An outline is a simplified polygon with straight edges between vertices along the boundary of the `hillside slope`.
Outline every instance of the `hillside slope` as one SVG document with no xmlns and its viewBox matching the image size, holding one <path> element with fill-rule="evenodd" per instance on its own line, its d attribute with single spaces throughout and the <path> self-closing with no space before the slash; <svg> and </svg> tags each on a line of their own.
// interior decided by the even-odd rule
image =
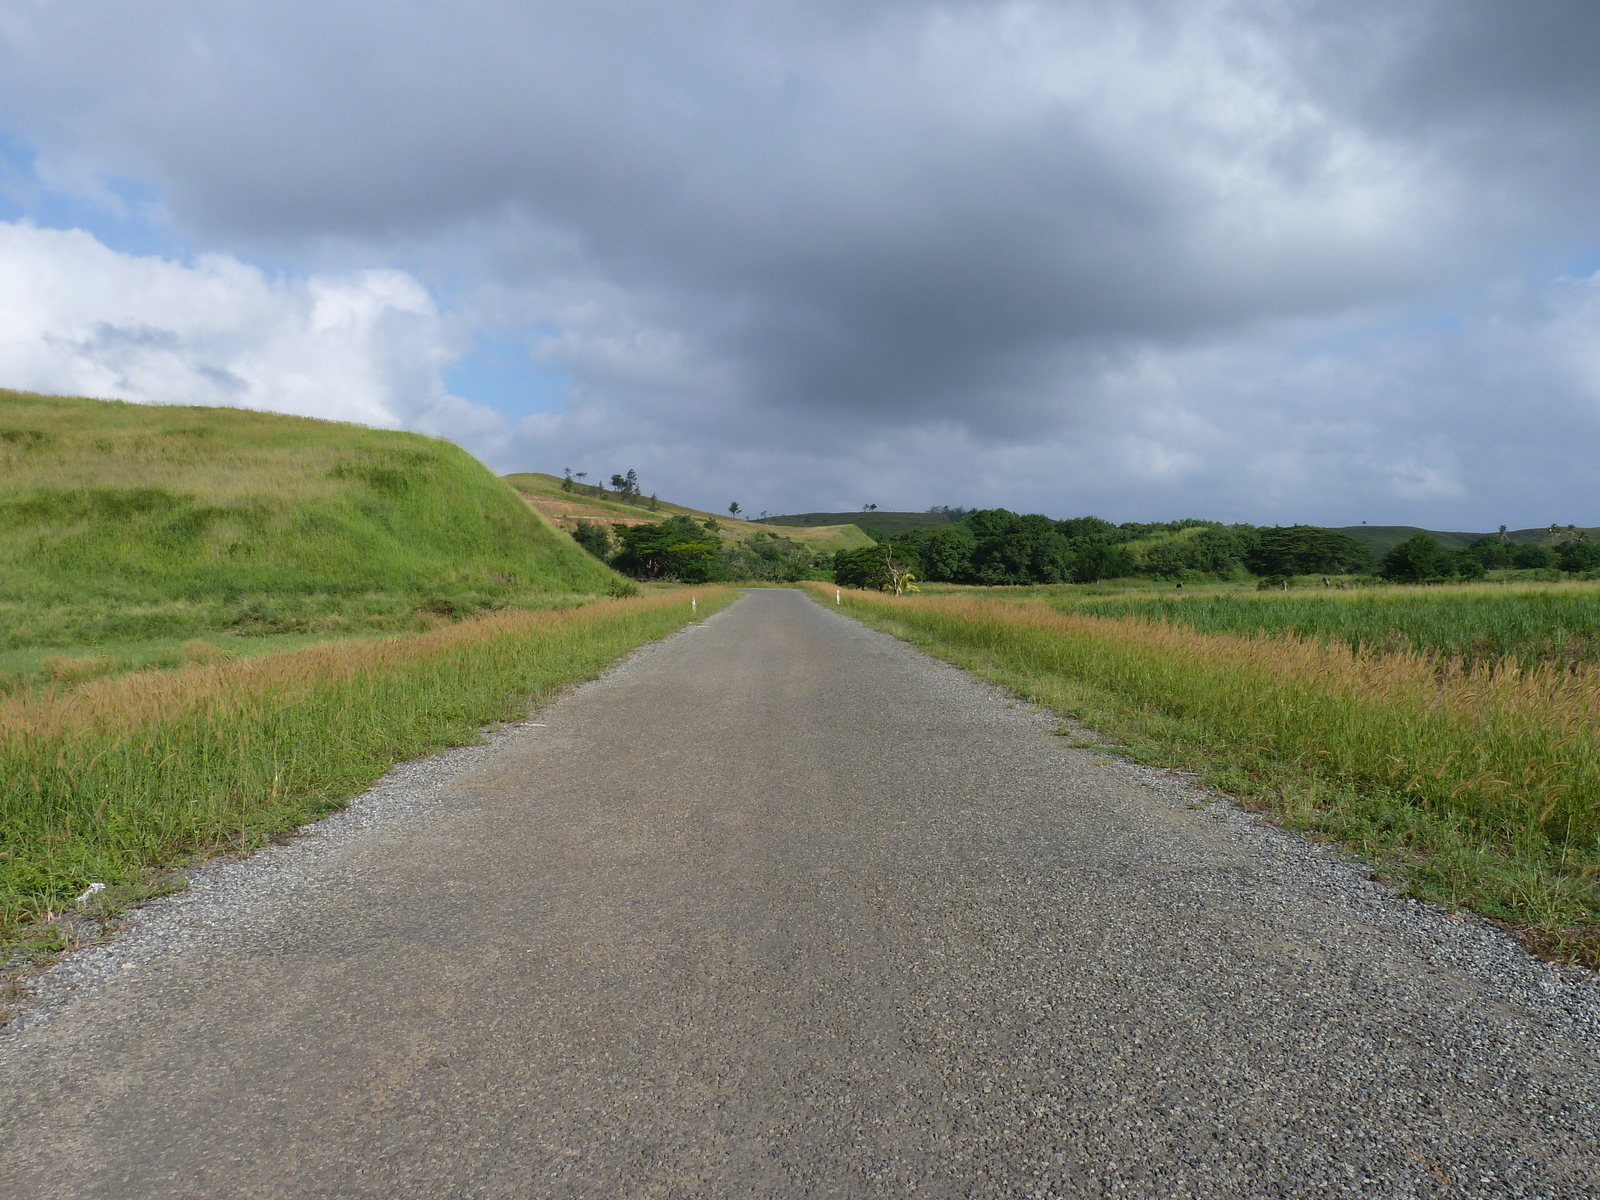
<svg viewBox="0 0 1600 1200">
<path fill-rule="evenodd" d="M 932 527 L 951 523 L 949 515 L 942 512 L 863 511 L 858 513 L 810 513 L 783 515 L 768 518 L 767 523 L 775 526 L 803 528 L 844 524 L 852 524 L 865 529 L 874 529 L 893 537 L 915 528 Z"/>
<path fill-rule="evenodd" d="M 775 521 L 752 521 L 714 514 L 661 500 L 640 499 L 633 501 L 603 489 L 580 485 L 582 490 L 568 492 L 561 477 L 538 472 L 523 472 L 503 477 L 523 496 L 527 503 L 560 528 L 571 529 L 580 520 L 631 525 L 657 522 L 674 515 L 685 515 L 701 521 L 716 520 L 724 544 L 747 540 L 759 532 L 784 537 L 820 552 L 871 546 L 873 540 L 853 523 L 816 523 L 804 528 L 782 525 Z"/>
<path fill-rule="evenodd" d="M 274 632 L 273 606 L 305 614 L 349 612 L 355 597 L 387 596 L 368 608 L 411 613 L 419 603 L 438 615 L 544 597 L 604 593 L 618 578 L 521 503 L 517 494 L 462 449 L 442 440 L 339 423 L 242 410 L 145 405 L 0 391 L 0 648 L 187 634 L 216 627 Z"/>
</svg>

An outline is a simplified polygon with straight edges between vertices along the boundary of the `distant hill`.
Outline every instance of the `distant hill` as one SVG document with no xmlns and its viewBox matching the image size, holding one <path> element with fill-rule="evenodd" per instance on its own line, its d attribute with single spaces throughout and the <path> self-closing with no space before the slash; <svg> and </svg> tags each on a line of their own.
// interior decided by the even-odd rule
<svg viewBox="0 0 1600 1200">
<path fill-rule="evenodd" d="M 506 482 L 516 489 L 527 503 L 560 528 L 571 530 L 581 520 L 610 524 L 652 524 L 674 515 L 686 515 L 701 521 L 715 520 L 724 543 L 744 541 L 759 531 L 782 536 L 822 551 L 859 548 L 872 544 L 872 539 L 850 522 L 812 522 L 800 527 L 772 518 L 757 522 L 698 510 L 664 500 L 651 501 L 648 497 L 628 498 L 595 485 L 579 484 L 567 491 L 561 477 L 535 471 L 505 475 Z"/>
<path fill-rule="evenodd" d="M 443 614 L 528 597 L 603 593 L 621 580 L 523 504 L 515 493 L 467 452 L 444 440 L 335 422 L 236 409 L 133 404 L 0 390 L 0 643 L 24 645 L 186 635 L 232 620 L 227 613 L 265 597 L 325 614 L 351 611 L 344 598 L 383 593 L 388 611 L 412 612 L 419 603 Z"/>
<path fill-rule="evenodd" d="M 846 513 L 811 513 L 766 517 L 766 523 L 771 525 L 797 527 L 813 527 L 852 524 L 863 529 L 875 529 L 893 537 L 914 528 L 936 526 L 951 523 L 948 514 L 940 512 L 906 512 L 862 511 Z"/>
<path fill-rule="evenodd" d="M 1419 533 L 1427 533 L 1447 549 L 1465 548 L 1484 534 L 1465 532 L 1445 532 L 1425 530 L 1418 527 L 1357 525 L 1350 527 L 1341 527 L 1336 531 L 1346 533 L 1367 547 L 1376 559 L 1380 559 L 1393 547 Z"/>
<path fill-rule="evenodd" d="M 1448 532 L 1425 530 L 1418 527 L 1358 525 L 1339 529 L 1369 547 L 1376 558 L 1380 558 L 1392 547 L 1419 533 L 1427 533 L 1447 549 L 1464 548 L 1479 538 L 1492 535 L 1488 533 Z M 1546 527 L 1508 531 L 1507 538 L 1513 544 L 1555 545 L 1560 540 Z M 1585 529 L 1591 540 L 1600 541 L 1600 526 Z"/>
</svg>

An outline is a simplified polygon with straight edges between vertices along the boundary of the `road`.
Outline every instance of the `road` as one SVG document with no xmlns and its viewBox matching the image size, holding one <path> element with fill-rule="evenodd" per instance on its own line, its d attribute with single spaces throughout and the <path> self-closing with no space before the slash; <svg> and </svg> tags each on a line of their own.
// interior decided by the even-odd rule
<svg viewBox="0 0 1600 1200">
<path fill-rule="evenodd" d="M 1224 807 L 1194 808 L 1183 789 L 1055 736 L 1052 724 L 954 670 L 788 591 L 757 591 L 508 733 L 434 786 L 422 815 L 350 835 L 293 874 L 163 949 L 160 944 L 0 1045 L 0 1192 L 13 1197 L 393 1197 L 1590 1196 L 1600 1193 L 1595 1042 L 1482 963 L 1504 939 L 1387 895 L 1346 864 Z"/>
</svg>

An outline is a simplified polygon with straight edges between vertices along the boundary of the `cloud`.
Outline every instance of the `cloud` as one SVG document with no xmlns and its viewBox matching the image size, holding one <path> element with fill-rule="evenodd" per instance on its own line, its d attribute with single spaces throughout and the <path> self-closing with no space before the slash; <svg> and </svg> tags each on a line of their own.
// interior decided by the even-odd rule
<svg viewBox="0 0 1600 1200">
<path fill-rule="evenodd" d="M 462 0 L 447 11 L 413 0 L 383 7 L 289 0 L 268 9 L 189 0 L 13 6 L 0 15 L 0 101 L 13 134 L 37 149 L 36 182 L 114 207 L 118 181 L 139 180 L 176 228 L 248 274 L 250 260 L 288 264 L 262 288 L 304 309 L 316 280 L 374 298 L 397 268 L 425 300 L 379 299 L 350 328 L 433 330 L 345 337 L 365 382 L 334 385 L 403 422 L 438 421 L 440 356 L 475 337 L 524 337 L 540 367 L 568 381 L 567 412 L 459 427 L 498 466 L 552 467 L 565 458 L 661 465 L 663 489 L 741 490 L 746 507 L 964 500 L 1153 516 L 1176 511 L 1285 519 L 1495 512 L 1592 496 L 1571 439 L 1591 436 L 1588 285 L 1557 283 L 1600 247 L 1591 198 L 1600 187 L 1600 17 L 1588 5 L 1508 6 L 1493 0 L 1346 0 L 1289 5 L 1262 0 L 941 0 L 779 0 L 748 6 L 712 0 Z M 260 383 L 190 329 L 176 348 L 136 337 L 130 308 L 103 346 L 80 328 L 62 344 L 102 365 L 167 362 L 173 385 L 222 395 L 238 379 L 291 405 L 306 380 Z M 1507 416 L 1507 395 L 1542 414 L 1533 422 Z M 1571 475 L 1529 467 L 1545 450 Z"/>
<path fill-rule="evenodd" d="M 0 222 L 0 379 L 13 388 L 156 402 L 249 407 L 384 426 L 456 431 L 493 428 L 494 417 L 445 392 L 441 372 L 451 356 L 440 317 L 428 290 L 404 272 L 390 269 L 278 279 L 225 254 L 202 255 L 191 264 L 117 253 L 86 232 L 39 229 L 26 224 Z"/>
</svg>

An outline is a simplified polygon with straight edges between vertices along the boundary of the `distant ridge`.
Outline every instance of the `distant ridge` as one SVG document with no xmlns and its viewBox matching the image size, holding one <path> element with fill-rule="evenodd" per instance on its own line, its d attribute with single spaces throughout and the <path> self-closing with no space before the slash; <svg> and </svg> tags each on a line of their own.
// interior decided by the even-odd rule
<svg viewBox="0 0 1600 1200">
<path fill-rule="evenodd" d="M 809 527 L 855 525 L 864 530 L 874 530 L 892 537 L 916 528 L 950 524 L 950 515 L 941 512 L 858 511 L 854 512 L 816 512 L 765 517 L 764 524 L 771 526 Z M 1447 549 L 1465 548 L 1480 537 L 1493 536 L 1493 532 L 1434 531 L 1412 526 L 1374 525 L 1336 527 L 1364 545 L 1379 559 L 1390 549 L 1418 533 L 1427 533 Z M 1508 531 L 1507 538 L 1513 544 L 1555 545 L 1560 540 L 1544 527 Z M 1591 527 L 1584 530 L 1593 541 L 1600 541 L 1600 527 Z"/>
<path fill-rule="evenodd" d="M 1348 534 L 1369 548 L 1376 557 L 1380 557 L 1393 547 L 1419 533 L 1426 533 L 1447 549 L 1463 548 L 1482 537 L 1494 536 L 1493 533 L 1447 532 L 1428 530 L 1419 527 L 1359 525 L 1339 528 L 1338 531 Z M 1554 545 L 1560 540 L 1545 527 L 1507 531 L 1507 539 L 1514 544 Z M 1590 527 L 1583 530 L 1591 540 L 1600 541 L 1600 527 Z"/>
</svg>

